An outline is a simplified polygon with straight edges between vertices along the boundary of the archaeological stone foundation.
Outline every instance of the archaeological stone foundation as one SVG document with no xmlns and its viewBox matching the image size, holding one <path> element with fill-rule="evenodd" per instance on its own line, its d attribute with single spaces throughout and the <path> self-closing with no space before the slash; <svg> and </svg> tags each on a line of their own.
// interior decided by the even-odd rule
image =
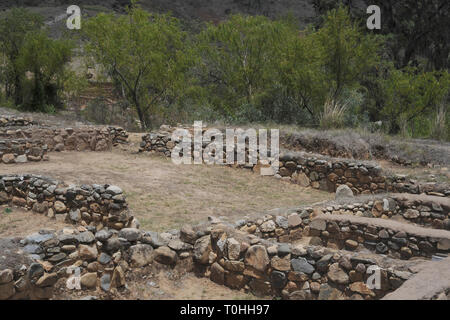
<svg viewBox="0 0 450 320">
<path fill-rule="evenodd" d="M 180 229 L 160 233 L 141 229 L 128 206 L 122 188 L 112 185 L 69 185 L 51 178 L 28 174 L 0 175 L 0 204 L 24 208 L 30 215 L 37 214 L 53 219 L 58 215 L 64 216 L 67 226 L 61 230 L 43 230 L 22 238 L 0 239 L 0 299 L 53 299 L 57 284 L 63 282 L 77 284 L 87 292 L 96 288 L 106 292 L 121 290 L 126 284 L 128 275 L 151 266 L 170 269 L 180 268 L 232 289 L 244 290 L 258 297 L 269 297 L 293 300 L 366 299 L 448 299 L 450 287 L 450 257 L 450 188 L 441 184 L 422 184 L 403 177 L 387 175 L 376 163 L 289 152 L 282 155 L 280 169 L 274 178 L 335 193 L 337 200 L 283 210 L 279 209 L 243 217 L 238 222 L 214 217 L 195 225 L 183 225 Z M 108 151 L 117 143 L 126 143 L 127 134 L 123 129 L 110 127 L 42 128 L 31 120 L 0 117 L 0 152 L 4 165 L 19 165 L 22 158 L 32 162 L 40 147 L 39 160 L 51 160 L 51 153 L 64 150 L 85 151 Z M 140 151 L 168 156 L 174 145 L 167 130 L 143 135 Z M 434 275 L 440 269 L 443 279 L 428 283 L 426 289 L 411 296 L 410 287 L 416 287 Z M 376 287 L 368 284 L 375 273 L 379 277 Z M 258 172 L 257 165 L 240 168 Z"/>
</svg>

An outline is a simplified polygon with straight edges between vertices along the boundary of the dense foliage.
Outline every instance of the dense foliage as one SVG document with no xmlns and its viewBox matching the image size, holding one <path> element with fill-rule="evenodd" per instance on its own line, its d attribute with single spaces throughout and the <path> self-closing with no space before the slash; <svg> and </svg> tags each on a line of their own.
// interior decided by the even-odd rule
<svg viewBox="0 0 450 320">
<path fill-rule="evenodd" d="M 327 128 L 340 127 L 371 127 L 376 122 L 389 133 L 421 137 L 448 138 L 450 82 L 448 70 L 448 51 L 445 42 L 448 35 L 442 27 L 446 18 L 440 13 L 448 8 L 438 0 L 433 0 L 431 5 L 422 1 L 415 7 L 407 0 L 397 2 L 387 1 L 379 4 L 385 12 L 391 12 L 385 22 L 392 27 L 389 32 L 369 31 L 365 26 L 365 21 L 352 12 L 352 1 L 343 2 L 348 6 L 338 5 L 334 1 L 316 0 L 314 5 L 322 14 L 321 19 L 302 31 L 292 16 L 274 20 L 261 16 L 233 15 L 218 24 L 206 24 L 200 32 L 186 31 L 179 20 L 168 15 L 150 14 L 133 3 L 125 15 L 100 14 L 83 22 L 81 33 L 83 56 L 113 83 L 125 102 L 134 109 L 142 128 L 150 128 L 162 122 L 188 122 L 201 119 L 211 121 L 218 120 L 226 122 L 266 122 L 289 123 Z M 45 110 L 48 105 L 56 106 L 61 104 L 61 92 L 70 90 L 67 85 L 76 82 L 66 69 L 73 52 L 70 41 L 49 39 L 39 17 L 21 9 L 14 9 L 0 22 L 1 54 L 3 58 L 0 75 L 4 94 L 18 105 L 34 110 Z M 412 14 L 408 19 L 402 20 L 406 9 Z"/>
</svg>

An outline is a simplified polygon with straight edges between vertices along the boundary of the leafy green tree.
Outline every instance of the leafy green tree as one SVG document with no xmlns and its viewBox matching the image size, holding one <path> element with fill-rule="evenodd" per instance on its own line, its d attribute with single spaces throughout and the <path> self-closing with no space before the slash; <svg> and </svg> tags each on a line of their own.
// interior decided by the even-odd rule
<svg viewBox="0 0 450 320">
<path fill-rule="evenodd" d="M 159 104 L 167 103 L 174 100 L 173 97 L 181 94 L 185 81 L 185 73 L 192 61 L 188 45 L 186 41 L 186 33 L 182 31 L 178 20 L 167 15 L 150 14 L 135 5 L 128 9 L 128 14 L 120 16 L 102 13 L 84 23 L 84 33 L 88 40 L 86 47 L 88 54 L 98 63 L 102 65 L 108 76 L 123 86 L 127 99 L 135 108 L 143 129 L 151 127 L 151 121 L 150 112 Z"/>
<path fill-rule="evenodd" d="M 327 78 L 324 72 L 323 63 L 323 53 L 322 48 L 316 45 L 312 31 L 310 30 L 302 34 L 298 31 L 290 34 L 283 47 L 284 48 L 281 54 L 280 65 L 278 70 L 285 94 L 289 101 L 299 108 L 305 109 L 314 120 L 318 114 L 317 108 L 324 103 L 328 92 L 327 83 Z"/>
<path fill-rule="evenodd" d="M 381 32 L 384 34 L 389 34 L 391 41 L 388 42 L 389 53 L 393 59 L 397 68 L 402 68 L 407 66 L 412 63 L 417 65 L 421 57 L 425 57 L 427 60 L 425 66 L 427 70 L 440 69 L 448 69 L 450 66 L 450 34 L 449 30 L 450 20 L 450 2 L 447 0 L 371 0 L 370 4 L 380 5 L 382 17 L 382 27 Z"/>
<path fill-rule="evenodd" d="M 213 104 L 227 116 L 235 116 L 241 106 L 253 106 L 255 113 L 262 99 L 268 95 L 276 80 L 276 67 L 277 59 L 287 33 L 288 26 L 281 21 L 273 21 L 263 16 L 251 16 L 233 15 L 228 20 L 216 25 L 210 24 L 199 36 L 199 44 L 200 54 L 202 58 L 203 74 L 202 82 L 209 87 Z"/>
<path fill-rule="evenodd" d="M 4 84 L 6 91 L 7 97 L 13 96 L 16 105 L 22 104 L 23 98 L 23 89 L 22 87 L 24 75 L 24 71 L 18 62 L 22 49 L 26 43 L 26 38 L 28 33 L 38 30 L 42 27 L 43 23 L 41 16 L 22 8 L 13 8 L 6 13 L 0 20 L 0 53 L 4 56 L 3 78 Z"/>
<path fill-rule="evenodd" d="M 403 126 L 410 124 L 419 117 L 430 116 L 436 113 L 439 107 L 447 103 L 446 99 L 450 93 L 450 74 L 446 71 L 422 72 L 415 68 L 410 67 L 403 70 L 399 70 L 392 68 L 388 77 L 382 83 L 383 94 L 385 95 L 385 103 L 381 113 L 384 118 L 389 124 L 389 132 L 393 134 L 397 133 L 401 130 Z"/>
<path fill-rule="evenodd" d="M 56 40 L 49 38 L 45 31 L 41 30 L 28 33 L 25 39 L 25 43 L 20 53 L 18 60 L 21 69 L 32 74 L 28 80 L 28 84 L 30 87 L 30 97 L 24 101 L 24 108 L 29 110 L 38 111 L 48 111 L 48 108 L 58 108 L 62 107 L 61 95 L 64 88 L 64 83 L 68 73 L 67 66 L 71 59 L 72 55 L 73 45 L 71 41 L 67 40 Z"/>
<path fill-rule="evenodd" d="M 353 88 L 359 85 L 359 82 L 367 71 L 379 64 L 380 37 L 364 34 L 356 22 L 352 21 L 345 7 L 341 6 L 337 9 L 333 9 L 327 13 L 324 24 L 314 35 L 317 44 L 321 47 L 322 53 L 324 71 L 327 76 L 331 98 L 337 100 L 345 87 L 349 88 Z"/>
</svg>

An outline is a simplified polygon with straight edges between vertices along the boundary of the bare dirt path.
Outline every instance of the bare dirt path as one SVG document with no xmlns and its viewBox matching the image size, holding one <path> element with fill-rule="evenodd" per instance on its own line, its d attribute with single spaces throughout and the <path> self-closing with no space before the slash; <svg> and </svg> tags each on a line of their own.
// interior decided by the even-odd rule
<svg viewBox="0 0 450 320">
<path fill-rule="evenodd" d="M 101 184 L 105 183 L 118 185 L 124 190 L 129 204 L 134 214 L 140 221 L 143 229 L 159 231 L 180 227 L 184 223 L 193 223 L 202 221 L 208 216 L 229 216 L 237 219 L 245 215 L 278 207 L 287 208 L 331 199 L 335 196 L 329 193 L 299 186 L 269 177 L 260 176 L 248 170 L 225 167 L 201 165 L 175 165 L 169 159 L 145 154 L 132 154 L 127 150 L 115 150 L 111 152 L 72 152 L 50 153 L 50 161 L 9 165 L 0 164 L 0 174 L 17 174 L 30 173 L 50 176 L 70 184 L 96 183 Z"/>
</svg>

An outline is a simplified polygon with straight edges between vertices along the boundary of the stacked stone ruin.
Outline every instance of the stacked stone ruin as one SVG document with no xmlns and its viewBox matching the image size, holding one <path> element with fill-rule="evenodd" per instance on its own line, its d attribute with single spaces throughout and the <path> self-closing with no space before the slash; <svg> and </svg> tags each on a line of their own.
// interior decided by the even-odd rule
<svg viewBox="0 0 450 320">
<path fill-rule="evenodd" d="M 346 185 L 351 188 L 354 194 L 373 194 L 391 192 L 404 192 L 417 194 L 424 193 L 437 196 L 450 196 L 450 186 L 438 183 L 423 183 L 410 179 L 403 175 L 394 175 L 384 172 L 380 166 L 374 162 L 327 157 L 322 155 L 299 152 L 285 151 L 279 155 L 279 170 L 273 175 L 277 178 L 307 187 L 331 192 L 335 192 L 340 185 Z M 143 135 L 139 150 L 139 152 L 145 152 L 159 154 L 170 157 L 173 149 L 180 142 L 172 140 L 172 134 L 175 129 L 165 125 L 163 130 Z M 250 169 L 257 173 L 266 165 L 245 163 L 245 165 L 235 165 L 232 166 Z M 208 145 L 202 144 L 203 151 Z M 246 156 L 248 159 L 248 149 Z"/>
<path fill-rule="evenodd" d="M 127 143 L 128 134 L 122 127 L 106 127 L 84 126 L 69 128 L 60 128 L 47 126 L 38 124 L 29 119 L 10 117 L 0 117 L 0 159 L 4 164 L 22 163 L 30 161 L 34 161 L 49 160 L 47 152 L 60 151 L 106 151 L 111 150 L 112 146 Z"/>
<path fill-rule="evenodd" d="M 344 185 L 354 191 L 342 197 L 339 189 L 336 200 L 311 206 L 279 210 L 247 216 L 233 222 L 213 217 L 197 225 L 184 225 L 179 229 L 161 233 L 142 230 L 130 211 L 121 187 L 110 185 L 69 185 L 48 177 L 33 175 L 0 175 L 0 203 L 23 208 L 31 214 L 42 214 L 53 220 L 60 214 L 69 225 L 61 230 L 43 230 L 22 238 L 0 239 L 0 246 L 6 250 L 0 254 L 0 299 L 52 299 L 59 284 L 79 284 L 82 290 L 99 290 L 109 293 L 124 289 L 129 274 L 153 266 L 170 269 L 179 268 L 233 289 L 244 290 L 257 296 L 272 297 L 294 300 L 317 299 L 378 299 L 402 296 L 401 288 L 425 273 L 433 272 L 435 266 L 450 265 L 450 205 L 446 185 L 440 189 L 426 185 L 412 184 L 403 177 L 391 181 L 375 164 L 337 159 L 304 157 L 288 155 L 281 158 L 279 178 L 299 183 L 308 180 L 308 186 L 334 191 Z M 66 150 L 95 150 L 98 144 L 126 142 L 126 132 L 113 128 L 91 129 L 51 129 L 39 130 L 39 138 L 53 151 L 60 142 Z M 144 135 L 141 151 L 152 151 L 169 156 L 174 146 L 167 132 Z M 441 285 L 448 289 L 430 294 L 427 299 L 448 299 L 449 279 L 443 279 Z M 378 194 L 352 198 L 353 193 L 377 193 L 405 190 L 410 194 Z M 378 271 L 381 281 L 378 286 L 370 287 L 370 277 Z M 420 269 L 424 261 L 439 260 L 429 267 Z M 396 221 L 400 217 L 404 223 Z M 417 195 L 411 193 L 429 193 Z"/>
</svg>

